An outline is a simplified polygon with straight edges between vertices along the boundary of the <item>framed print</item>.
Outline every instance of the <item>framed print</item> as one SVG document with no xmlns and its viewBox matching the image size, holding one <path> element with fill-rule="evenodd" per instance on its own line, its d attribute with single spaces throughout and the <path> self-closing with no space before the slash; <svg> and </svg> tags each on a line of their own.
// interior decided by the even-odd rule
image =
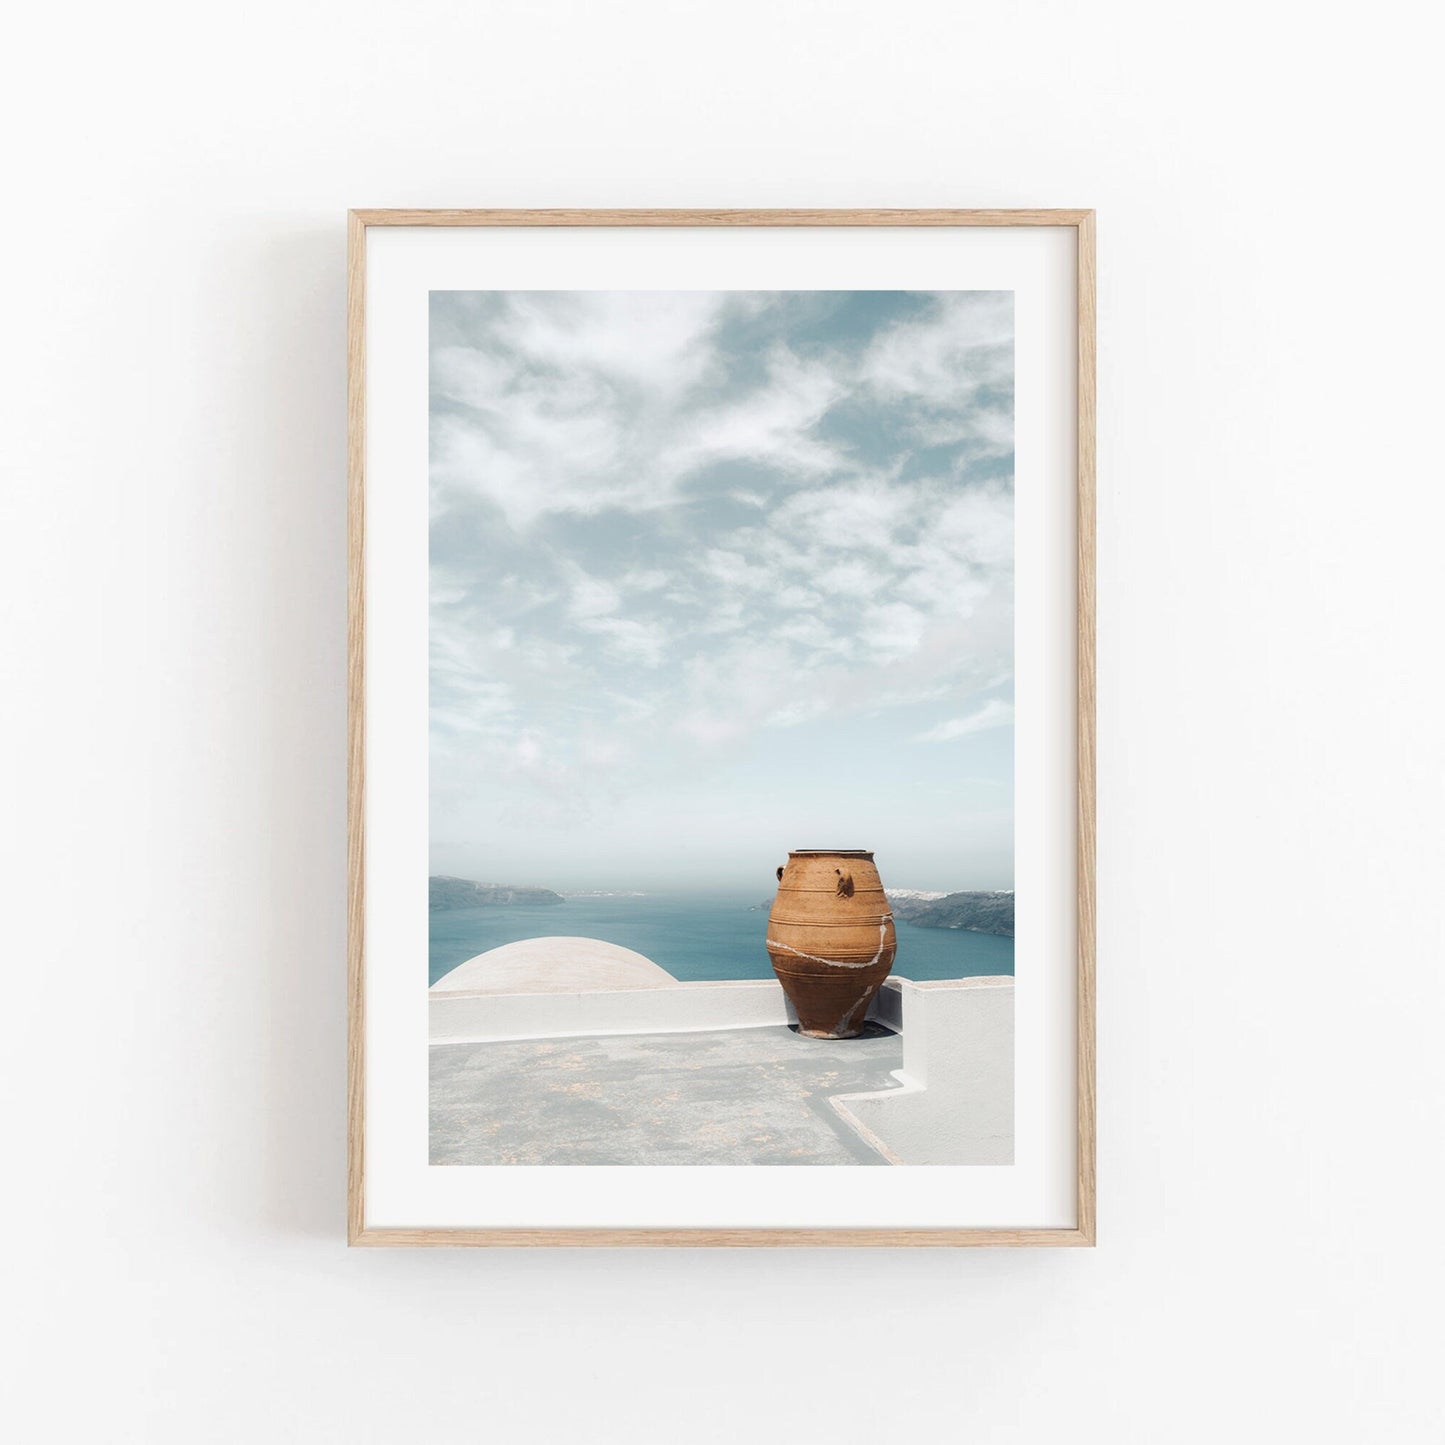
<svg viewBox="0 0 1445 1445">
<path fill-rule="evenodd" d="M 380 211 L 350 215 L 349 1240 L 362 1245 L 1062 1245 L 1094 1242 L 1093 746 L 1094 230 L 1090 211 Z"/>
</svg>

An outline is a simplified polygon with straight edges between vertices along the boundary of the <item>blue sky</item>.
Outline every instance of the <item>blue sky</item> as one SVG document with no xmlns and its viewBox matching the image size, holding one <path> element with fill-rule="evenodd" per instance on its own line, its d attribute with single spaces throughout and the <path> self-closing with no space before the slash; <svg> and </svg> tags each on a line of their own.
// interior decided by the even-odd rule
<svg viewBox="0 0 1445 1445">
<path fill-rule="evenodd" d="M 943 889 L 1013 886 L 1013 310 L 1011 293 L 439 292 L 431 294 L 431 869 L 483 880 L 571 888 L 702 886 L 767 892 L 788 847 L 872 847 L 889 886 Z"/>
</svg>

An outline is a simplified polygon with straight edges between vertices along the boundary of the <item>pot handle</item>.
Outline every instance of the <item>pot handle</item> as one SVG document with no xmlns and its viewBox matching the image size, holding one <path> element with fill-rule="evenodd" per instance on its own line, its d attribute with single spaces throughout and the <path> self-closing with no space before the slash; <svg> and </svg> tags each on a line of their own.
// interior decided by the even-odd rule
<svg viewBox="0 0 1445 1445">
<path fill-rule="evenodd" d="M 784 872 L 785 865 L 779 865 L 776 870 L 776 877 L 779 882 L 782 880 Z"/>
<path fill-rule="evenodd" d="M 851 898 L 854 893 L 854 882 L 851 874 L 845 874 L 840 870 L 834 869 L 838 877 L 837 890 L 837 897 Z"/>
</svg>

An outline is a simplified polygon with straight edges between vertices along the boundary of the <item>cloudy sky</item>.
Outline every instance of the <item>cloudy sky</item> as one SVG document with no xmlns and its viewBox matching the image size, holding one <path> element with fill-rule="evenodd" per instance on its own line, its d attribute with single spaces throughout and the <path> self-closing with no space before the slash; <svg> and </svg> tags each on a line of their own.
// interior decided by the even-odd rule
<svg viewBox="0 0 1445 1445">
<path fill-rule="evenodd" d="M 872 847 L 889 886 L 940 889 L 1012 887 L 1013 313 L 1011 293 L 437 292 L 431 295 L 431 869 L 481 880 L 572 888 L 714 887 L 768 895 L 788 847 Z"/>
</svg>

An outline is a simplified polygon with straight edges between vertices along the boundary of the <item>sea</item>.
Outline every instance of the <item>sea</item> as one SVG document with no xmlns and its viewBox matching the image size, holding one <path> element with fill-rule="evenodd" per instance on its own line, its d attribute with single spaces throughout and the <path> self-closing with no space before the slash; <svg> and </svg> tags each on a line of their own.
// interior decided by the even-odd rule
<svg viewBox="0 0 1445 1445">
<path fill-rule="evenodd" d="M 579 936 L 604 940 L 640 952 L 683 982 L 772 978 L 765 942 L 769 904 L 754 897 L 651 892 L 639 895 L 568 896 L 563 904 L 513 905 L 438 911 L 430 915 L 429 984 L 474 955 L 505 944 L 541 936 Z M 1014 974 L 1014 939 L 964 930 L 922 928 L 897 920 L 898 951 L 892 973 L 917 981 Z"/>
</svg>

